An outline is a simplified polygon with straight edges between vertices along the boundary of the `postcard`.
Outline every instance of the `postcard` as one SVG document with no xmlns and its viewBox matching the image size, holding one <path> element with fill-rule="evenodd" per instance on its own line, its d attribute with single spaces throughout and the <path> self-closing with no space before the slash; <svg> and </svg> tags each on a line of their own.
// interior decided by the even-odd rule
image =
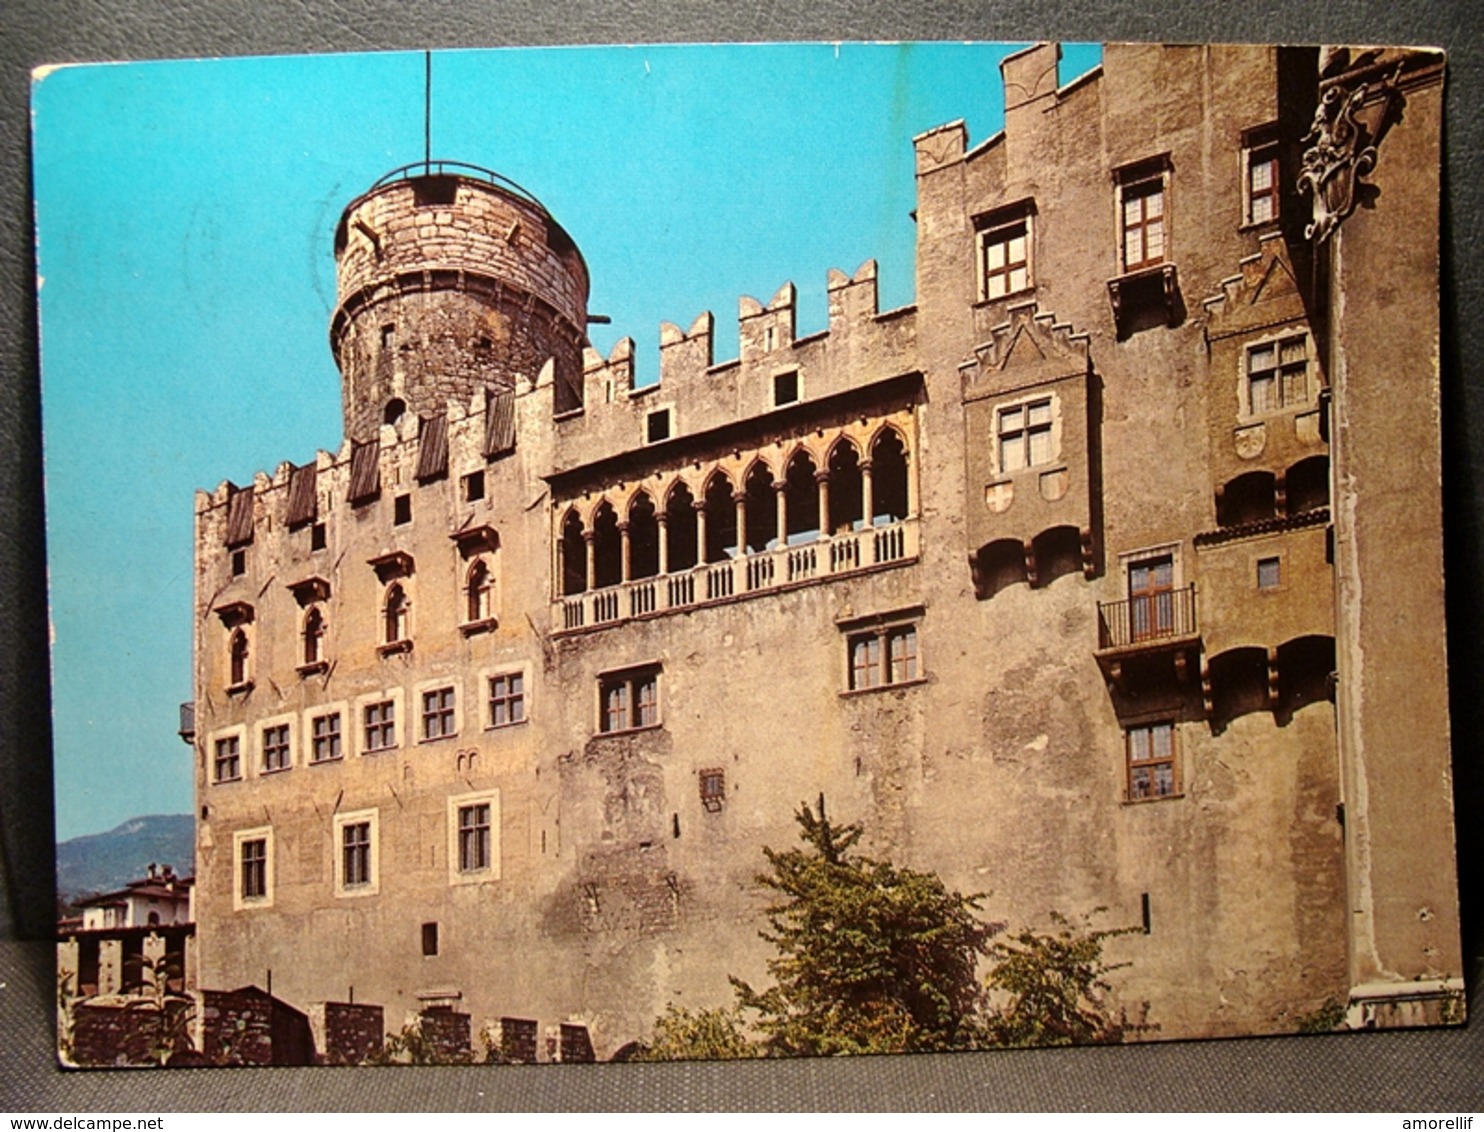
<svg viewBox="0 0 1484 1132">
<path fill-rule="evenodd" d="M 36 72 L 33 105 L 59 832 L 58 1053 L 64 1065 L 523 1063 L 900 1053 L 1449 1024 L 1463 1020 L 1442 594 L 1438 231 L 1443 55 L 1415 48 L 846 43 L 473 51 L 66 66 Z"/>
</svg>

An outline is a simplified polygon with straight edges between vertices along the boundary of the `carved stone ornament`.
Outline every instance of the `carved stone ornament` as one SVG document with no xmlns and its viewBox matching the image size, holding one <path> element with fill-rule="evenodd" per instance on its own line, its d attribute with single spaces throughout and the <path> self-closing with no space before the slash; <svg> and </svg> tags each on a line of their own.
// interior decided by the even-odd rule
<svg viewBox="0 0 1484 1132">
<path fill-rule="evenodd" d="M 1322 244 L 1356 207 L 1359 179 L 1374 167 L 1377 155 L 1373 134 L 1357 117 L 1357 112 L 1375 90 L 1371 84 L 1362 82 L 1349 90 L 1338 84 L 1329 87 L 1324 93 L 1316 110 L 1311 129 L 1302 140 L 1310 144 L 1302 159 L 1303 170 L 1298 180 L 1299 191 L 1313 193 L 1313 219 L 1305 231 L 1306 238 Z M 1388 103 L 1393 83 L 1387 79 L 1378 87 Z"/>
</svg>

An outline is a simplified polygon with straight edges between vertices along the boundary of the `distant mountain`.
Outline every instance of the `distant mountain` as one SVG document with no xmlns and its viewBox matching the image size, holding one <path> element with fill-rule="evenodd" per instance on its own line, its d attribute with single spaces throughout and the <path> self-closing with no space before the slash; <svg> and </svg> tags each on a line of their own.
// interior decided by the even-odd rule
<svg viewBox="0 0 1484 1132">
<path fill-rule="evenodd" d="M 57 888 L 59 896 L 69 901 L 82 896 L 120 889 L 129 881 L 142 878 L 149 864 L 169 865 L 182 877 L 194 873 L 194 822 L 190 814 L 144 816 L 128 820 L 108 832 L 77 837 L 57 844 Z"/>
</svg>

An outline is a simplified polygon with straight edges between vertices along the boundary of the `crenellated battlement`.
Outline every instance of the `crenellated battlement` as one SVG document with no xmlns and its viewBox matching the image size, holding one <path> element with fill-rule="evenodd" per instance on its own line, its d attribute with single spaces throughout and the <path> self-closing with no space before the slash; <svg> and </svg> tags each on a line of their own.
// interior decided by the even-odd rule
<svg viewBox="0 0 1484 1132">
<path fill-rule="evenodd" d="M 621 338 L 606 358 L 591 348 L 584 352 L 583 408 L 557 416 L 555 472 L 648 445 L 668 442 L 737 421 L 760 417 L 795 403 L 829 396 L 916 370 L 915 306 L 883 313 L 878 308 L 877 263 L 871 259 L 851 274 L 833 268 L 827 273 L 828 327 L 806 337 L 797 336 L 797 288 L 792 281 L 782 284 L 767 303 L 745 294 L 738 302 L 739 356 L 718 363 L 715 359 L 715 315 L 702 311 L 685 330 L 673 322 L 660 323 L 658 380 L 645 381 L 636 364 L 634 340 Z"/>
</svg>

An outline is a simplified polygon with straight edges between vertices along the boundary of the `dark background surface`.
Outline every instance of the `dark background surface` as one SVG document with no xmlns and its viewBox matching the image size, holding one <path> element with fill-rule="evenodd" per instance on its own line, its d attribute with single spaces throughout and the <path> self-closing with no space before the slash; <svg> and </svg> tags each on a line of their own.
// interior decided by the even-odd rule
<svg viewBox="0 0 1484 1132">
<path fill-rule="evenodd" d="M 766 0 L 702 4 L 684 0 L 481 3 L 470 0 L 360 0 L 0 0 L 0 892 L 0 1111 L 531 1109 L 1378 1109 L 1430 1111 L 1484 1109 L 1484 941 L 1481 937 L 1481 800 L 1484 790 L 1477 737 L 1484 729 L 1484 619 L 1477 591 L 1484 579 L 1479 528 L 1484 481 L 1484 375 L 1480 259 L 1484 21 L 1469 0 L 1396 3 L 1368 0 L 1314 4 L 1161 0 L 1013 0 L 991 3 L 842 0 L 797 7 Z M 232 55 L 541 44 L 917 38 L 1086 41 L 1411 43 L 1449 50 L 1442 283 L 1446 540 L 1456 803 L 1472 1025 L 1466 1030 L 1163 1044 L 1136 1047 L 774 1063 L 356 1070 L 292 1069 L 61 1073 L 53 1065 L 53 837 L 39 398 L 28 140 L 29 70 L 42 63 Z M 108 585 L 109 547 L 98 546 L 98 584 Z"/>
</svg>

